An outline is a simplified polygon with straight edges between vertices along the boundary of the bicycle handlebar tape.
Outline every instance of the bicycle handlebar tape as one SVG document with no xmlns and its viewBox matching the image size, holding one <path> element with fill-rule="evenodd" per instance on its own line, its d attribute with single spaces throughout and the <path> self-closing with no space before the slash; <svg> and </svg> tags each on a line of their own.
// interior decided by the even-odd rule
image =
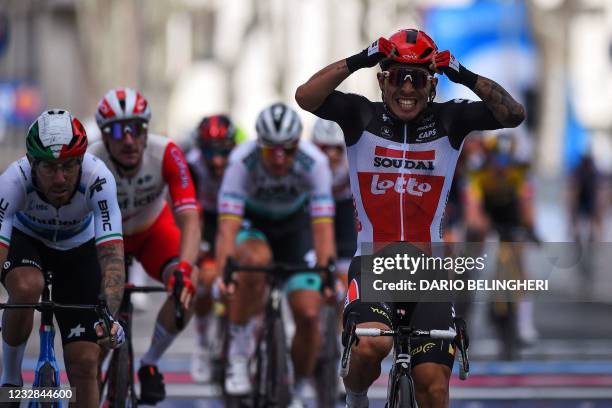
<svg viewBox="0 0 612 408">
<path fill-rule="evenodd" d="M 358 336 L 363 336 L 374 337 L 381 336 L 382 330 L 377 328 L 356 328 L 354 333 Z"/>
<path fill-rule="evenodd" d="M 456 332 L 452 330 L 437 330 L 433 329 L 435 330 L 430 330 L 430 337 L 436 339 L 454 340 L 455 336 L 456 336 Z"/>
</svg>

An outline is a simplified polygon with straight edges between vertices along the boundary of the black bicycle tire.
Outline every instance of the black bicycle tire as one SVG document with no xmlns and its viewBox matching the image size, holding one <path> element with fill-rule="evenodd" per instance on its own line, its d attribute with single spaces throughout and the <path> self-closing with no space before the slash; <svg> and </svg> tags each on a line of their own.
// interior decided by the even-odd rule
<svg viewBox="0 0 612 408">
<path fill-rule="evenodd" d="M 48 388 L 57 387 L 58 385 L 55 380 L 55 370 L 53 366 L 49 362 L 45 362 L 39 371 L 39 381 L 38 387 L 43 387 Z M 39 402 L 36 406 L 36 404 L 33 405 L 41 408 L 55 408 L 59 405 L 55 402 Z"/>
<path fill-rule="evenodd" d="M 133 405 L 128 403 L 128 398 L 131 398 L 131 394 L 129 377 L 131 368 L 129 366 L 129 351 L 127 346 L 123 344 L 123 346 L 113 351 L 107 374 L 108 378 L 107 385 L 107 399 L 113 408 L 128 408 Z"/>
<path fill-rule="evenodd" d="M 414 388 L 412 379 L 407 375 L 401 375 L 397 378 L 397 382 L 395 388 L 395 395 L 389 397 L 394 399 L 387 404 L 391 408 L 416 408 L 415 399 Z"/>
<path fill-rule="evenodd" d="M 274 319 L 267 335 L 266 348 L 267 362 L 265 383 L 267 403 L 266 407 L 286 408 L 291 402 L 292 397 L 291 392 L 291 380 L 289 377 L 288 354 L 286 344 L 286 336 L 282 319 Z"/>
<path fill-rule="evenodd" d="M 333 408 L 337 405 L 338 399 L 338 380 L 337 367 L 340 351 L 338 346 L 337 333 L 337 314 L 335 309 L 335 305 L 331 306 L 323 306 L 322 326 L 323 326 L 321 353 L 315 370 L 316 396 L 318 408 Z"/>
</svg>

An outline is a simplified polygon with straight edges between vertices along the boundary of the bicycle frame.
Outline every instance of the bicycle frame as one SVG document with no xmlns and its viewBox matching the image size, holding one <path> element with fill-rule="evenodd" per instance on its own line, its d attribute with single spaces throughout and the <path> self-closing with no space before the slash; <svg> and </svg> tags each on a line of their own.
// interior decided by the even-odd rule
<svg viewBox="0 0 612 408">
<path fill-rule="evenodd" d="M 326 267 L 291 266 L 279 264 L 265 267 L 259 266 L 246 266 L 238 265 L 233 258 L 228 258 L 224 272 L 224 280 L 226 285 L 233 281 L 233 271 L 265 273 L 269 291 L 267 297 L 264 318 L 264 331 L 258 341 L 256 348 L 256 356 L 263 357 L 257 359 L 257 370 L 253 396 L 254 402 L 254 407 L 274 407 L 288 405 L 291 399 L 289 384 L 290 380 L 288 373 L 286 378 L 270 378 L 268 371 L 272 365 L 271 361 L 264 361 L 270 356 L 262 356 L 262 345 L 267 346 L 275 341 L 275 330 L 280 321 L 280 337 L 284 339 L 281 302 L 283 295 L 281 287 L 284 278 L 289 275 L 302 272 L 323 272 L 327 274 L 322 286 L 334 289 L 333 274 L 335 267 L 333 263 Z M 276 345 L 286 348 L 285 344 Z M 282 396 L 281 392 L 290 392 Z M 263 383 L 260 379 L 265 375 Z M 270 353 L 266 349 L 263 353 Z M 266 369 L 262 368 L 265 363 Z"/>
<path fill-rule="evenodd" d="M 40 342 L 40 350 L 39 359 L 35 371 L 35 378 L 33 383 L 33 387 L 59 387 L 60 383 L 60 369 L 55 356 L 54 347 L 55 329 L 53 323 L 53 314 L 52 310 L 43 310 L 41 313 L 41 322 L 39 330 Z M 50 289 L 51 277 L 50 273 L 44 273 L 45 283 L 41 299 L 44 302 L 51 302 Z M 44 407 L 57 408 L 61 407 L 61 402 L 45 403 Z M 43 404 L 35 401 L 29 402 L 29 408 L 38 408 L 43 406 Z M 50 384 L 46 383 L 51 380 Z"/>
<path fill-rule="evenodd" d="M 391 369 L 388 382 L 387 393 L 389 401 L 395 401 L 398 391 L 399 378 L 405 376 L 409 379 L 409 383 L 411 388 L 412 401 L 411 402 L 411 408 L 416 407 L 415 395 L 414 390 L 414 386 L 411 374 L 411 346 L 410 341 L 411 329 L 401 326 L 397 330 L 401 333 L 394 337 L 394 354 L 393 359 L 394 363 Z"/>
<path fill-rule="evenodd" d="M 69 305 L 59 304 L 51 301 L 51 293 L 50 289 L 51 281 L 51 273 L 48 271 L 43 271 L 45 281 L 40 303 L 24 304 L 0 304 L 0 309 L 34 309 L 41 312 L 41 324 L 39 329 L 40 341 L 40 350 L 39 359 L 35 371 L 35 379 L 33 383 L 33 387 L 54 387 L 56 388 L 60 386 L 60 370 L 55 356 L 54 347 L 55 329 L 53 323 L 53 310 L 59 309 L 68 310 L 95 310 L 99 317 L 102 321 L 106 332 L 110 332 L 110 324 L 111 318 L 103 295 L 101 295 L 97 305 Z M 28 405 L 29 408 L 58 408 L 62 406 L 62 403 L 58 401 L 52 402 L 45 402 L 31 401 Z"/>
<path fill-rule="evenodd" d="M 385 330 L 376 328 L 357 328 L 356 323 L 358 315 L 352 312 L 348 319 L 347 326 L 343 335 L 343 340 L 345 344 L 340 367 L 340 376 L 344 377 L 348 375 L 352 345 L 358 343 L 360 336 L 378 337 L 383 336 L 390 336 L 394 338 L 393 358 L 394 362 L 390 371 L 387 392 L 387 408 L 395 408 L 399 402 L 401 408 L 407 407 L 416 408 L 414 385 L 411 375 L 411 338 L 427 338 L 457 341 L 457 333 L 453 330 L 419 330 L 401 323 L 394 329 Z M 406 393 L 410 396 L 400 395 L 400 401 L 398 401 L 398 395 L 404 376 L 410 387 L 401 394 Z M 462 357 L 462 369 L 469 366 L 467 362 L 467 354 L 465 354 L 465 361 Z M 463 341 L 459 340 L 461 347 L 463 347 Z M 462 380 L 468 375 L 461 375 Z M 464 332 L 459 332 L 462 337 Z M 463 325 L 461 331 L 465 330 Z"/>
</svg>

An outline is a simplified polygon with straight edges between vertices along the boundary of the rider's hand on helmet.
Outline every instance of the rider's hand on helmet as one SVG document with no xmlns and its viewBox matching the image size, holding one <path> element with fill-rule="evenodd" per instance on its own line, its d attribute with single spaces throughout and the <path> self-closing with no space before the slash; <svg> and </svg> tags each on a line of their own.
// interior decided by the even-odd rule
<svg viewBox="0 0 612 408">
<path fill-rule="evenodd" d="M 125 333 L 121 324 L 117 321 L 111 318 L 111 322 L 112 326 L 111 328 L 110 337 L 106 332 L 103 323 L 101 320 L 94 323 L 94 330 L 99 339 L 97 342 L 100 345 L 106 348 L 113 349 L 120 347 L 125 341 Z"/>
<path fill-rule="evenodd" d="M 395 46 L 387 39 L 383 37 L 380 37 L 369 46 L 362 51 L 346 59 L 347 67 L 351 73 L 361 68 L 372 67 L 379 63 L 382 59 L 389 58 L 395 51 Z"/>
<path fill-rule="evenodd" d="M 447 76 L 450 80 L 454 82 L 458 82 L 458 80 L 460 69 L 460 64 L 456 58 L 451 54 L 449 50 L 445 50 L 435 54 L 432 60 L 432 65 L 429 67 L 433 69 L 438 73 L 442 73 Z"/>
<path fill-rule="evenodd" d="M 432 63 L 429 67 L 438 73 L 442 73 L 448 77 L 453 82 L 465 85 L 471 88 L 476 83 L 477 75 L 468 70 L 463 66 L 459 62 L 450 52 L 449 50 L 443 50 L 445 51 L 438 52 L 433 56 Z"/>
<path fill-rule="evenodd" d="M 176 271 L 181 275 L 183 286 L 180 295 L 180 300 L 185 310 L 190 309 L 191 301 L 193 299 L 195 292 L 195 287 L 191 278 L 192 266 L 188 263 L 183 261 L 176 266 L 168 280 L 167 288 L 169 296 L 173 295 L 174 287 L 176 283 Z"/>
</svg>

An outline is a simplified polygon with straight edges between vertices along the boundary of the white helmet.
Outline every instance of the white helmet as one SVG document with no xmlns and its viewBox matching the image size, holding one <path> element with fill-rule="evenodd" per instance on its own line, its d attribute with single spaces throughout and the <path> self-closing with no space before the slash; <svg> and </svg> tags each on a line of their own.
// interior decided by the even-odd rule
<svg viewBox="0 0 612 408">
<path fill-rule="evenodd" d="M 280 145 L 293 143 L 298 141 L 301 135 L 302 129 L 302 123 L 297 113 L 284 103 L 275 103 L 262 111 L 259 115 L 256 122 L 257 141 L 261 145 Z"/>
<path fill-rule="evenodd" d="M 151 109 L 146 99 L 137 91 L 131 88 L 118 88 L 108 91 L 99 103 L 96 112 L 96 121 L 101 130 L 110 123 L 123 120 L 138 119 L 148 123 L 151 116 Z"/>
<path fill-rule="evenodd" d="M 336 122 L 318 118 L 315 123 L 312 132 L 312 140 L 315 144 L 327 146 L 343 146 L 345 142 L 343 132 L 339 125 Z"/>
</svg>

